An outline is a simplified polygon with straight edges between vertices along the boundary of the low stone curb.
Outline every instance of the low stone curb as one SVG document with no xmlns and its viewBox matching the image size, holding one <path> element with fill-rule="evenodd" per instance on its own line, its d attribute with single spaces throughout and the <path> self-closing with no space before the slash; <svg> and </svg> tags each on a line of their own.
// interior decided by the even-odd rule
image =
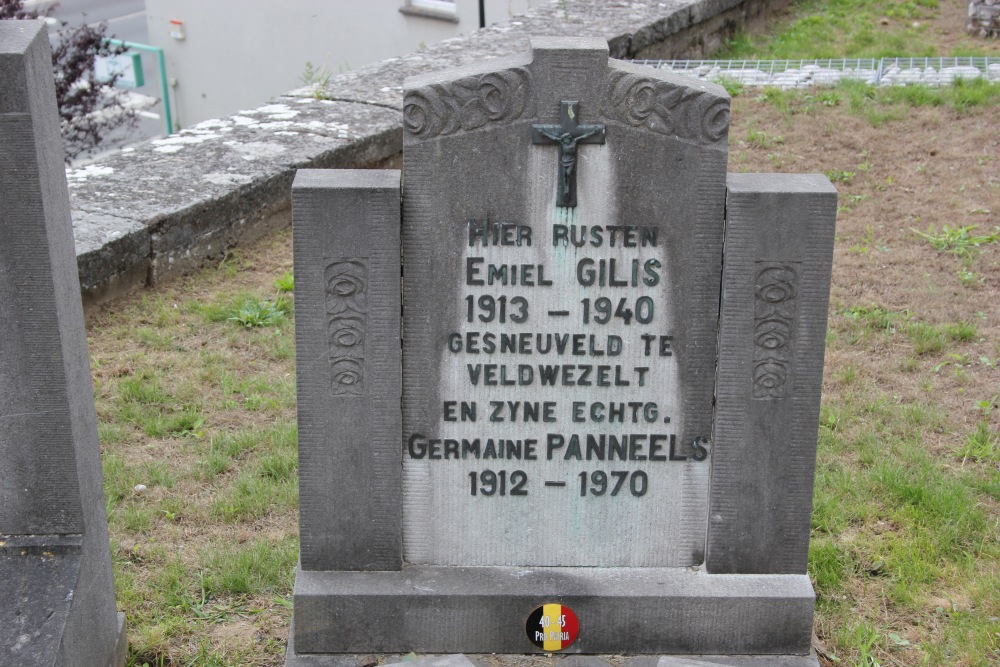
<svg viewBox="0 0 1000 667">
<path fill-rule="evenodd" d="M 451 654 L 432 656 L 420 655 L 415 659 L 403 656 L 349 655 L 334 655 L 318 656 L 295 655 L 289 650 L 292 662 L 285 664 L 297 667 L 380 667 L 818 667 L 819 663 L 815 651 L 806 656 L 782 656 L 778 655 L 744 656 L 614 656 L 567 654 L 530 654 L 520 655 L 498 654 Z"/>
</svg>

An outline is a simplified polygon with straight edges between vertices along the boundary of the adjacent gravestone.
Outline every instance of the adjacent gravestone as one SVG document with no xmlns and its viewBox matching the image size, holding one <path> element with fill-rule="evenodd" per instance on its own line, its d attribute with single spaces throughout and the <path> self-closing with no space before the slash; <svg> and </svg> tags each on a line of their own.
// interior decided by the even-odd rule
<svg viewBox="0 0 1000 667">
<path fill-rule="evenodd" d="M 105 667 L 125 664 L 124 616 L 116 614 L 95 414 L 69 206 L 47 31 L 42 21 L 0 21 L 0 331 L 0 665 Z"/>
<path fill-rule="evenodd" d="M 600 40 L 534 39 L 532 54 L 406 81 L 403 196 L 398 172 L 301 171 L 293 187 L 302 544 L 287 665 L 334 665 L 332 654 L 358 652 L 528 653 L 534 651 L 711 655 L 787 655 L 787 665 L 816 665 L 809 655 L 814 594 L 805 570 L 836 198 L 824 176 L 726 175 L 729 97 L 717 86 L 615 61 Z"/>
</svg>

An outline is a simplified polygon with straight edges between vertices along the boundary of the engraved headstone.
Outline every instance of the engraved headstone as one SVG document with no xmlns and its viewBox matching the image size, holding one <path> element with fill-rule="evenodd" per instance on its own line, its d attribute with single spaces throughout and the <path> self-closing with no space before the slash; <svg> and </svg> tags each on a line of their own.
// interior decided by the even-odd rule
<svg viewBox="0 0 1000 667">
<path fill-rule="evenodd" d="M 836 194 L 824 177 L 726 174 L 729 98 L 721 87 L 611 60 L 602 41 L 541 37 L 526 56 L 408 80 L 404 106 L 404 181 L 398 172 L 302 171 L 293 183 L 302 544 L 287 665 L 324 664 L 320 656 L 354 652 L 529 653 L 539 651 L 705 655 L 788 654 L 808 666 L 814 595 L 805 570 Z M 575 617 L 573 629 L 525 628 L 526 619 L 557 622 Z"/>
<path fill-rule="evenodd" d="M 124 616 L 116 613 L 93 396 L 47 30 L 43 21 L 0 21 L 0 405 L 0 665 L 109 667 L 125 664 Z"/>
</svg>

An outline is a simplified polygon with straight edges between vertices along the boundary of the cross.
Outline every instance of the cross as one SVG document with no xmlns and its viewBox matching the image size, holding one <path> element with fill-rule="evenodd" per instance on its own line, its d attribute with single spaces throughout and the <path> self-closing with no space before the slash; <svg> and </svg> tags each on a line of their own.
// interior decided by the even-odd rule
<svg viewBox="0 0 1000 667">
<path fill-rule="evenodd" d="M 605 144 L 605 125 L 578 125 L 579 102 L 563 100 L 560 106 L 560 125 L 532 124 L 532 144 L 557 144 L 559 148 L 559 171 L 556 205 L 562 207 L 577 207 L 576 186 L 577 145 L 581 143 Z"/>
</svg>

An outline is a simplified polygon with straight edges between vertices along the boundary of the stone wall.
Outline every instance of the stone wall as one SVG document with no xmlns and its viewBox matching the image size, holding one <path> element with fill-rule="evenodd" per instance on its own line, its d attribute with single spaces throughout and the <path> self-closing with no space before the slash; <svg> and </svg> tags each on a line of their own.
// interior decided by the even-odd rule
<svg viewBox="0 0 1000 667">
<path fill-rule="evenodd" d="M 398 166 L 401 151 L 403 79 L 410 76 L 528 50 L 528 35 L 585 35 L 606 38 L 613 58 L 706 57 L 740 28 L 753 28 L 788 0 L 563 0 L 548 3 L 512 21 L 332 78 L 324 91 L 305 89 L 290 92 L 262 106 L 223 119 L 206 121 L 172 136 L 133 147 L 68 173 L 82 292 L 86 306 L 101 304 L 135 287 L 157 283 L 222 257 L 229 248 L 290 224 L 290 184 L 297 168 L 345 168 Z"/>
<path fill-rule="evenodd" d="M 969 0 L 967 31 L 971 34 L 983 38 L 995 38 L 1000 37 L 1000 0 Z"/>
</svg>

